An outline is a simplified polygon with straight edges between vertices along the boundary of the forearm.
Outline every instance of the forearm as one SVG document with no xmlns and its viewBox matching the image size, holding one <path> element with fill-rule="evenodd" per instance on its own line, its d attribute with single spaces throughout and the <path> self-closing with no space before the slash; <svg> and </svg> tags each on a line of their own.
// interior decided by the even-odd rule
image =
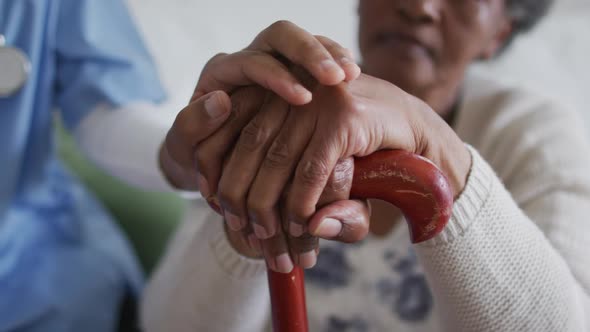
<svg viewBox="0 0 590 332">
<path fill-rule="evenodd" d="M 417 251 L 426 273 L 440 312 L 445 331 L 587 331 L 590 327 L 586 318 L 590 309 L 590 301 L 588 295 L 572 274 L 565 260 L 558 253 L 544 235 L 516 204 L 494 173 L 478 154 L 474 153 L 472 170 L 463 194 L 455 204 L 453 216 L 443 233 L 433 240 L 417 245 Z"/>
<path fill-rule="evenodd" d="M 164 191 L 173 191 L 172 187 L 163 175 L 159 166 L 158 156 L 161 145 L 173 119 L 162 112 L 153 105 L 148 103 L 136 103 L 116 110 L 106 106 L 100 106 L 86 117 L 74 131 L 74 135 L 82 151 L 98 166 L 110 174 L 130 184 L 147 190 Z"/>
<path fill-rule="evenodd" d="M 268 324 L 270 315 L 270 304 L 266 274 L 266 266 L 262 260 L 252 260 L 239 255 L 231 246 L 223 229 L 223 223 L 220 217 L 210 211 L 203 199 L 195 203 L 189 216 L 202 220 L 187 220 L 178 231 L 161 265 L 149 284 L 142 305 L 142 325 L 146 331 L 191 331 L 256 332 L 263 331 Z"/>
</svg>

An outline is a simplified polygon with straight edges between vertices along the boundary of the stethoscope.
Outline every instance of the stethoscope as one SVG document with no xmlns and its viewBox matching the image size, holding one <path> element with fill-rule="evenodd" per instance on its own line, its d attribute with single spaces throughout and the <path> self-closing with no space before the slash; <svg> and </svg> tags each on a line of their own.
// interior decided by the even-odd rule
<svg viewBox="0 0 590 332">
<path fill-rule="evenodd" d="M 30 71 L 30 60 L 24 52 L 17 48 L 6 46 L 6 38 L 0 33 L 0 98 L 14 95 L 25 85 Z"/>
</svg>

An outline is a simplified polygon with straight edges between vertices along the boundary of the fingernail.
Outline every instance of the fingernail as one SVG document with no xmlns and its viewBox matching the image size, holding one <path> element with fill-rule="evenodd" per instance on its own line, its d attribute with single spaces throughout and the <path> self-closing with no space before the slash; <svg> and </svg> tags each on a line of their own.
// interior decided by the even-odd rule
<svg viewBox="0 0 590 332">
<path fill-rule="evenodd" d="M 284 273 L 288 273 L 292 271 L 294 267 L 293 263 L 292 263 L 291 259 L 287 253 L 285 253 L 280 255 L 275 258 L 276 270 L 277 272 Z"/>
<path fill-rule="evenodd" d="M 342 229 L 342 224 L 339 220 L 331 218 L 326 218 L 321 222 L 319 226 L 316 230 L 312 235 L 319 237 L 326 238 L 333 238 L 337 236 L 341 233 Z"/>
<path fill-rule="evenodd" d="M 351 68 L 354 70 L 354 74 L 355 76 L 359 74 L 360 74 L 361 70 L 359 66 L 354 61 L 347 57 L 344 57 L 340 59 L 341 66 Z"/>
<path fill-rule="evenodd" d="M 335 61 L 331 59 L 328 59 L 321 61 L 320 65 L 322 69 L 328 71 L 332 71 L 336 70 L 341 69 Z"/>
<path fill-rule="evenodd" d="M 243 228 L 243 224 L 240 217 L 237 216 L 227 211 L 225 211 L 225 218 L 228 225 L 230 229 L 234 231 L 238 231 L 242 229 Z"/>
<path fill-rule="evenodd" d="M 262 251 L 260 240 L 257 238 L 255 234 L 252 233 L 248 235 L 248 240 L 250 247 L 258 253 L 261 253 Z"/>
<path fill-rule="evenodd" d="M 207 199 L 208 198 L 210 197 L 210 192 L 208 187 L 208 183 L 204 176 L 202 174 L 198 173 L 197 178 L 199 190 L 200 191 L 202 196 Z"/>
<path fill-rule="evenodd" d="M 320 64 L 321 69 L 325 71 L 334 72 L 338 72 L 339 76 L 342 76 L 342 79 L 345 75 L 345 74 L 341 67 L 333 60 L 329 59 L 325 59 L 327 60 L 323 60 Z"/>
<path fill-rule="evenodd" d="M 210 96 L 209 96 L 205 102 L 204 104 L 205 108 L 205 109 L 210 117 L 214 119 L 219 117 L 223 115 L 224 114 L 226 110 L 220 104 L 218 98 L 216 98 L 214 94 Z"/>
<path fill-rule="evenodd" d="M 289 233 L 294 237 L 299 237 L 303 235 L 305 230 L 304 229 L 304 225 L 296 223 L 292 221 L 289 224 Z"/>
<path fill-rule="evenodd" d="M 297 257 L 298 265 L 302 268 L 307 269 L 311 268 L 315 266 L 317 261 L 317 256 L 315 250 L 313 250 L 308 252 L 300 254 Z"/>
<path fill-rule="evenodd" d="M 262 226 L 258 224 L 254 223 L 253 222 L 253 227 L 255 235 L 260 239 L 265 240 L 263 239 L 268 239 L 270 236 L 266 229 Z"/>
<path fill-rule="evenodd" d="M 221 208 L 216 196 L 214 195 L 207 197 L 206 200 L 210 207 L 216 212 L 220 215 L 223 216 L 224 214 Z"/>
<path fill-rule="evenodd" d="M 340 59 L 340 63 L 343 65 L 354 64 L 354 62 L 350 59 L 347 57 L 343 57 Z"/>
<path fill-rule="evenodd" d="M 300 84 L 294 84 L 293 87 L 293 92 L 297 93 L 295 94 L 306 95 L 310 95 L 311 97 L 311 92 L 302 85 Z"/>
</svg>

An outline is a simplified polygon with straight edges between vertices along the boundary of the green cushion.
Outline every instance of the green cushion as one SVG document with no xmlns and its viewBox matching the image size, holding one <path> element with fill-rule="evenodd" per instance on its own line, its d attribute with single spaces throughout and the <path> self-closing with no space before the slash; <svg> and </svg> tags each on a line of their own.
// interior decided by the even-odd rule
<svg viewBox="0 0 590 332">
<path fill-rule="evenodd" d="M 96 196 L 105 206 L 119 223 L 127 235 L 135 249 L 144 270 L 149 274 L 161 255 L 168 239 L 179 222 L 185 207 L 185 202 L 174 194 L 147 192 L 133 188 L 106 174 L 91 164 L 78 149 L 74 141 L 61 124 L 57 123 L 57 143 L 59 156 L 65 163 Z"/>
</svg>

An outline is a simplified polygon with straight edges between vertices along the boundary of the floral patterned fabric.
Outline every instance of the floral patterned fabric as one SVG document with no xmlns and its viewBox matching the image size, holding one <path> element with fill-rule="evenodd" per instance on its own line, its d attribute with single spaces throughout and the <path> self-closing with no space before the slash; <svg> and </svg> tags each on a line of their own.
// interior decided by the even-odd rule
<svg viewBox="0 0 590 332">
<path fill-rule="evenodd" d="M 400 222 L 394 232 L 385 238 L 370 236 L 364 241 L 354 246 L 327 242 L 323 243 L 316 268 L 306 271 L 306 282 L 311 330 L 326 332 L 362 332 L 385 331 L 387 326 L 404 326 L 406 331 L 420 331 L 427 330 L 434 312 L 433 299 L 413 248 L 410 243 L 405 224 Z"/>
</svg>

